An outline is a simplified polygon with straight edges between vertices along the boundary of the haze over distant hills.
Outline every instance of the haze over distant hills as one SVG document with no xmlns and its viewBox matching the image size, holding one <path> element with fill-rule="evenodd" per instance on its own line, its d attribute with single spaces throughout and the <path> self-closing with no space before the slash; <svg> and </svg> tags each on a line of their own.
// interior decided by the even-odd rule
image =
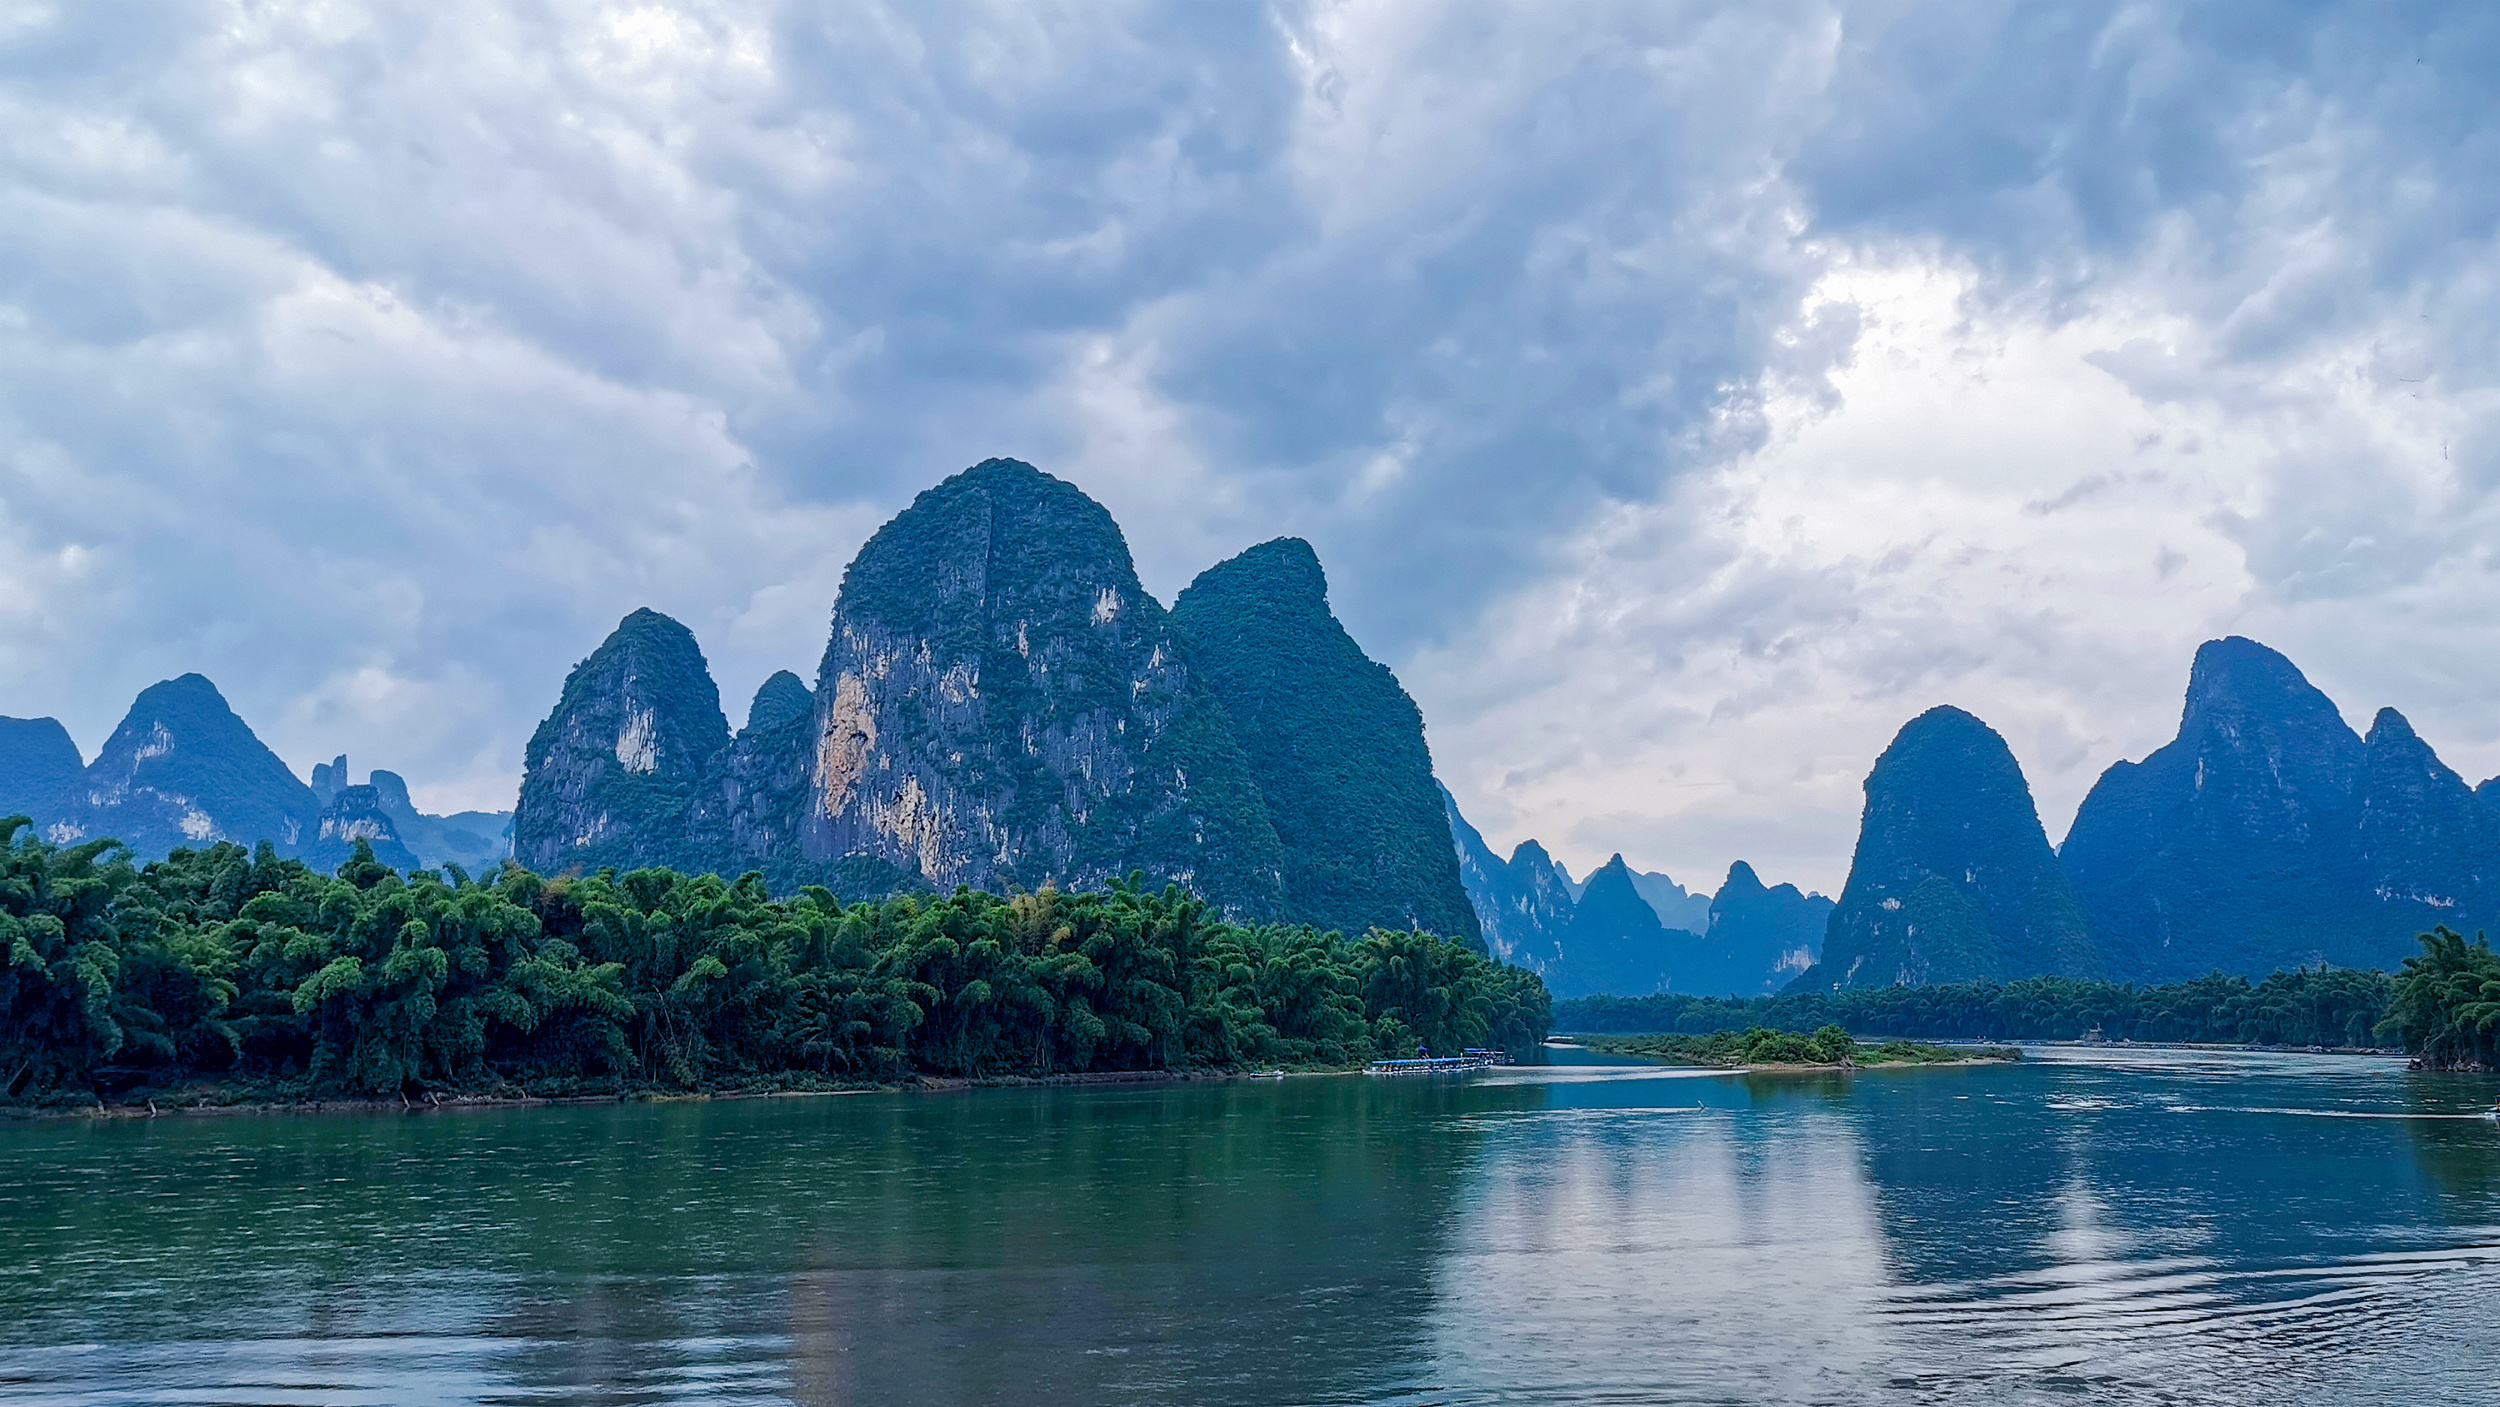
<svg viewBox="0 0 2500 1407">
<path fill-rule="evenodd" d="M 1818 959 L 1833 901 L 1786 884 L 1766 888 L 1748 863 L 1735 862 L 1715 896 L 1691 894 L 1665 874 L 1633 872 L 1619 854 L 1580 884 L 1534 840 L 1521 842 L 1507 862 L 1497 857 L 1444 789 L 1442 797 L 1463 876 L 1493 954 L 1538 972 L 1559 999 L 1596 994 L 1641 995 L 1662 991 L 1708 995 L 1760 995 L 1778 990 Z"/>
<path fill-rule="evenodd" d="M 250 845 L 266 840 L 281 853 L 329 869 L 344 861 L 359 839 L 372 846 L 377 858 L 401 868 L 452 862 L 475 868 L 491 866 L 508 853 L 507 814 L 471 812 L 449 817 L 424 816 L 411 804 L 404 781 L 392 772 L 375 772 L 365 785 L 348 785 L 345 758 L 315 766 L 308 786 L 265 746 L 204 676 L 187 674 L 144 689 L 92 762 L 83 764 L 72 740 L 56 719 L 0 719 L 0 815 L 27 814 L 44 837 L 59 845 L 106 837 L 123 841 L 141 860 L 228 840 Z"/>
</svg>

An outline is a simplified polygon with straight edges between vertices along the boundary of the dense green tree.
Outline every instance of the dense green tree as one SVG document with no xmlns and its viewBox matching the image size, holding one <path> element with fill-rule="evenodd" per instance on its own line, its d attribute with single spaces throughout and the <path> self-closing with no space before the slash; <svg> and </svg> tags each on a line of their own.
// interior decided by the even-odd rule
<svg viewBox="0 0 2500 1407">
<path fill-rule="evenodd" d="M 62 850 L 27 834 L 24 822 L 0 822 L 0 1073 L 8 1099 L 64 1103 L 204 1081 L 267 1094 L 422 1098 L 437 1090 L 718 1089 L 805 1081 L 1360 1063 L 1377 1055 L 1495 1043 L 1525 1055 L 1546 1033 L 1552 1004 L 1539 979 L 1428 933 L 1375 931 L 1353 939 L 1304 925 L 1241 926 L 1217 920 L 1197 896 L 1132 875 L 1096 893 L 907 895 L 846 905 L 822 887 L 775 901 L 758 874 L 732 879 L 653 868 L 548 879 L 509 864 L 496 874 L 391 869 L 360 844 L 334 874 L 231 844 L 182 851 L 140 870 L 107 841 Z"/>
<path fill-rule="evenodd" d="M 2500 959 L 2480 935 L 2471 943 L 2443 925 L 2419 937 L 2424 952 L 2408 959 L 2395 981 L 2383 1028 L 2400 1039 L 2405 1048 L 2434 1068 L 2500 1068 Z"/>
<path fill-rule="evenodd" d="M 2391 977 L 2373 969 L 2311 968 L 2273 974 L 2259 983 L 2218 973 L 2166 987 L 2140 987 L 2064 977 L 2037 977 L 2019 981 L 1831 989 L 1752 999 L 1707 998 L 1662 994 L 1639 998 L 1594 997 L 1557 1004 L 1553 1024 L 1569 1031 L 1705 1034 L 1758 1027 L 1803 1032 L 1830 1024 L 1864 1035 L 1987 1040 L 2074 1040 L 2096 1030 L 2107 1040 L 2351 1046 L 2374 1044 L 2390 1002 Z"/>
</svg>

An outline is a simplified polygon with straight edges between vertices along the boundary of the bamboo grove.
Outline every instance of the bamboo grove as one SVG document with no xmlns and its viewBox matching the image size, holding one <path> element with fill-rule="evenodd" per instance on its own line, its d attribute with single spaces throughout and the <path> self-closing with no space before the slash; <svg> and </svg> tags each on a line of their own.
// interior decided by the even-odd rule
<svg viewBox="0 0 2500 1407">
<path fill-rule="evenodd" d="M 1099 893 L 912 895 L 846 905 L 816 887 L 776 901 L 756 875 L 733 881 L 656 869 L 548 879 L 513 866 L 474 879 L 455 867 L 398 874 L 360 848 L 335 875 L 224 843 L 138 868 L 110 841 L 55 848 L 14 817 L 0 831 L 0 1101 L 45 1104 L 205 1087 L 240 1097 L 408 1096 L 440 1091 L 570 1093 L 897 1081 L 917 1075 L 980 1076 L 1357 1064 L 1380 1055 L 1494 1045 L 1525 1055 L 1545 1037 L 1551 1004 L 1540 979 L 1427 933 L 1374 931 L 1354 939 L 1305 927 L 1227 924 L 1187 892 L 1124 883 Z"/>
</svg>

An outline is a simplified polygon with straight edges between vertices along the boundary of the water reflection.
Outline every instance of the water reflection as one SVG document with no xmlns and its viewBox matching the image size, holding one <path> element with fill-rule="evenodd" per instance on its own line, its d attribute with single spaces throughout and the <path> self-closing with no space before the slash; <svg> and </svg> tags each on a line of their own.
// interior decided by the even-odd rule
<svg viewBox="0 0 2500 1407">
<path fill-rule="evenodd" d="M 2500 1322 L 2500 1130 L 2473 1115 L 2493 1090 L 2350 1058 L 2070 1051 L 2009 1068 L 1744 1077 L 1591 1063 L 1444 1081 L 1347 1079 L 488 1112 L 414 1117 L 181 1119 L 0 1129 L 0 1402 L 1482 1402 L 2401 1401 L 2481 1392 L 2482 1348 Z"/>
</svg>

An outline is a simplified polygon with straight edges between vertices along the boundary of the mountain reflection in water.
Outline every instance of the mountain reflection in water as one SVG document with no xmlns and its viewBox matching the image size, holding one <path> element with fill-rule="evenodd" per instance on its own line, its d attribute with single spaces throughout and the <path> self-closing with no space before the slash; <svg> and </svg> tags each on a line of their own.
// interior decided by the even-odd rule
<svg viewBox="0 0 2500 1407">
<path fill-rule="evenodd" d="M 2500 1081 L 2414 1074 L 2372 1058 L 2063 1050 L 2011 1067 L 1746 1076 L 1585 1065 L 1413 1080 L 1345 1078 L 364 1116 L 250 1116 L 0 1127 L 0 1401 L 1064 1403 L 1494 1402 L 2388 1402 L 2485 1395 L 2486 1349 L 2500 1323 L 2500 1130 L 2478 1117 Z"/>
</svg>

